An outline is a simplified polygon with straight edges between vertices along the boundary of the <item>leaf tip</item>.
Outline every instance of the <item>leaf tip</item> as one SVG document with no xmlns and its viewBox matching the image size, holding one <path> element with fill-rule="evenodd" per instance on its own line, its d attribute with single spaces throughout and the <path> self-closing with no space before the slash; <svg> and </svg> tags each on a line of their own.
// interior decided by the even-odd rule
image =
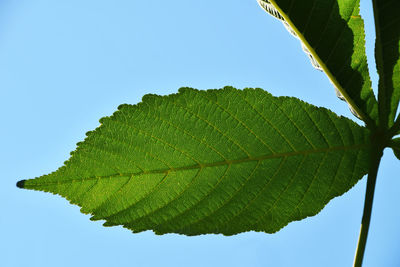
<svg viewBox="0 0 400 267">
<path fill-rule="evenodd" d="M 18 188 L 24 188 L 25 182 L 27 180 L 21 180 L 17 182 L 16 185 Z"/>
</svg>

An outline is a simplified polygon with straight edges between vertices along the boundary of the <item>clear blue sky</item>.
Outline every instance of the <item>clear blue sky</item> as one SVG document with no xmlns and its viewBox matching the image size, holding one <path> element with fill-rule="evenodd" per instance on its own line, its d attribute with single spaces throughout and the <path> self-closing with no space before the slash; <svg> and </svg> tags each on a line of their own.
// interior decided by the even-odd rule
<svg viewBox="0 0 400 267">
<path fill-rule="evenodd" d="M 0 267 L 31 266 L 233 266 L 351 266 L 356 245 L 361 218 L 365 186 L 365 178 L 343 196 L 332 200 L 319 215 L 291 224 L 274 235 L 250 232 L 230 237 L 215 235 L 192 237 L 173 235 L 157 236 L 150 232 L 134 234 L 120 227 L 104 228 L 101 222 L 91 222 L 88 215 L 81 214 L 78 207 L 71 205 L 63 198 L 46 193 L 18 189 L 15 184 L 19 179 L 31 178 L 54 171 L 68 158 L 76 143 L 84 139 L 86 132 L 97 127 L 101 117 L 111 115 L 120 103 L 138 103 L 145 93 L 167 94 L 176 92 L 180 86 L 189 86 L 201 89 L 219 88 L 229 84 L 238 88 L 261 87 L 276 95 L 296 96 L 315 105 L 327 107 L 340 114 L 355 119 L 349 112 L 345 103 L 338 100 L 330 83 L 324 74 L 312 68 L 298 41 L 288 34 L 280 22 L 269 16 L 257 6 L 256 0 L 150 1 L 45 1 L 14 1 L 0 0 L 0 164 L 1 168 L 0 189 Z M 370 233 L 366 251 L 365 266 L 400 266 L 400 217 L 398 205 L 400 201 L 400 162 L 396 160 L 390 150 L 386 150 L 379 174 Z M 369 63 L 375 87 L 377 77 L 373 60 L 373 21 L 370 0 L 362 0 L 363 15 L 366 20 Z"/>
</svg>

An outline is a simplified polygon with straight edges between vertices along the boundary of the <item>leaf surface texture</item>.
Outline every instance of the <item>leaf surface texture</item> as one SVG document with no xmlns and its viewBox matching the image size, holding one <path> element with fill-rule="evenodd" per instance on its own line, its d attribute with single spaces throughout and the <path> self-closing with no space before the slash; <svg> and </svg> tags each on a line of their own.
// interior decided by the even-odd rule
<svg viewBox="0 0 400 267">
<path fill-rule="evenodd" d="M 100 120 L 101 126 L 87 135 L 63 166 L 53 173 L 34 179 L 19 181 L 19 187 L 55 193 L 82 207 L 81 212 L 93 214 L 92 220 L 105 220 L 105 226 L 121 225 L 135 232 L 152 230 L 158 234 L 171 233 L 194 235 L 209 233 L 220 233 L 229 235 L 252 230 L 274 233 L 292 221 L 317 214 L 332 198 L 346 192 L 367 173 L 370 147 L 369 131 L 348 119 L 338 116 L 326 109 L 313 106 L 295 98 L 285 97 L 275 97 L 261 89 L 250 89 L 238 90 L 231 87 L 225 89 L 201 91 L 189 88 L 180 88 L 179 93 L 166 96 L 148 95 L 137 105 L 121 105 L 113 115 Z"/>
</svg>

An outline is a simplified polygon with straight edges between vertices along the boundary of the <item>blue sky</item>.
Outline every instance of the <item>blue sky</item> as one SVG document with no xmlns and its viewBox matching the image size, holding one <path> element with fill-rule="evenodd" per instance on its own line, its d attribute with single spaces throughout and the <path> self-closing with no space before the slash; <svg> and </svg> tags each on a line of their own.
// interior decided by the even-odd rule
<svg viewBox="0 0 400 267">
<path fill-rule="evenodd" d="M 68 158 L 76 143 L 84 139 L 86 132 L 97 127 L 101 117 L 111 115 L 121 103 L 135 104 L 147 93 L 167 94 L 176 92 L 179 87 L 188 86 L 201 89 L 220 88 L 228 84 L 238 88 L 261 87 L 276 95 L 295 96 L 315 105 L 327 107 L 339 114 L 355 119 L 347 109 L 347 105 L 336 98 L 333 88 L 324 74 L 312 68 L 298 41 L 288 34 L 282 24 L 261 10 L 255 0 L 183 1 L 75 1 L 13 1 L 1 0 L 0 5 L 0 113 L 1 118 L 0 147 L 1 176 L 0 183 L 0 266 L 242 266 L 351 266 L 360 226 L 366 178 L 343 196 L 332 200 L 319 215 L 291 224 L 274 235 L 250 232 L 230 237 L 211 235 L 192 237 L 173 235 L 157 236 L 150 232 L 134 234 L 120 227 L 104 228 L 100 222 L 91 222 L 88 215 L 81 214 L 78 207 L 71 205 L 63 198 L 45 193 L 17 189 L 15 184 L 19 179 L 31 178 L 54 171 Z M 400 217 L 397 204 L 400 200 L 399 162 L 390 150 L 386 150 L 379 174 L 370 233 L 365 258 L 365 266 L 400 266 Z M 377 78 L 373 58 L 374 28 L 370 1 L 362 0 L 362 12 L 367 24 L 367 50 L 373 83 L 376 88 Z"/>
</svg>

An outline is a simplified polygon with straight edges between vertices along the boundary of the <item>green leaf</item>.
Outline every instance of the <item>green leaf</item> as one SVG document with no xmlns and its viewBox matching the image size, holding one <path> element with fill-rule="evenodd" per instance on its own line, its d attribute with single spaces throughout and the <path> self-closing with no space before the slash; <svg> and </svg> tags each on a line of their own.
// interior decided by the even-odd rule
<svg viewBox="0 0 400 267">
<path fill-rule="evenodd" d="M 367 172 L 370 147 L 369 131 L 348 119 L 337 116 L 327 109 L 315 107 L 291 97 L 275 97 L 261 89 L 248 89 L 240 90 L 227 87 L 221 90 L 200 91 L 188 88 L 180 88 L 179 93 L 166 96 L 146 95 L 141 103 L 134 105 L 123 105 L 110 117 L 102 118 L 100 127 L 88 134 L 84 142 L 80 143 L 68 161 L 55 172 L 35 179 L 18 182 L 19 187 L 55 193 L 82 207 L 81 212 L 93 214 L 92 220 L 106 220 L 105 226 L 121 225 L 136 232 L 152 229 L 158 234 L 173 233 L 192 235 L 208 233 L 220 233 L 229 235 L 252 230 L 273 233 L 292 221 L 317 214 L 329 200 L 347 191 Z"/>
<path fill-rule="evenodd" d="M 379 75 L 379 94 L 378 92 L 380 114 L 382 125 L 388 128 L 392 126 L 394 122 L 400 98 L 400 14 L 400 0 L 373 0 L 376 29 L 376 42 L 375 53 L 377 68 Z"/>
<path fill-rule="evenodd" d="M 391 143 L 390 147 L 392 148 L 394 153 L 396 157 L 400 160 L 400 138 L 396 138 L 391 141 Z"/>
<path fill-rule="evenodd" d="M 347 101 L 352 111 L 366 123 L 371 129 L 375 128 L 378 117 L 378 106 L 372 89 L 369 75 L 365 50 L 365 43 L 364 24 L 359 12 L 359 0 L 304 0 L 300 1 L 292 0 L 258 0 L 260 1 L 267 2 L 274 6 L 291 32 L 292 32 L 300 39 L 305 51 L 309 54 L 314 66 L 316 66 L 325 72 L 337 91 L 339 97 Z"/>
</svg>

